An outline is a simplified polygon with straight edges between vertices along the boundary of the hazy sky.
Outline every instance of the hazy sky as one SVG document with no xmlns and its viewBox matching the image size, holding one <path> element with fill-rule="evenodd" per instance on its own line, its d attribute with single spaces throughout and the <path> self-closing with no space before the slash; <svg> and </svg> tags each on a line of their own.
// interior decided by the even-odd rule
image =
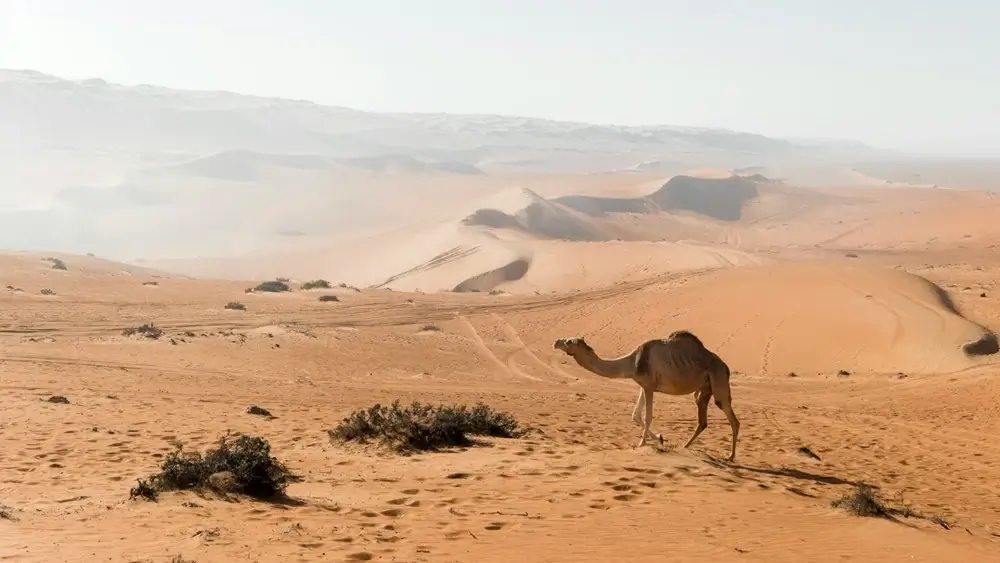
<svg viewBox="0 0 1000 563">
<path fill-rule="evenodd" d="M 368 110 L 500 113 L 604 123 L 713 126 L 780 136 L 815 136 L 858 139 L 880 147 L 972 153 L 1000 153 L 1000 2 L 981 0 L 99 0 L 0 0 L 0 68 L 32 69 L 69 78 L 101 77 L 111 81 L 289 97 Z"/>
</svg>

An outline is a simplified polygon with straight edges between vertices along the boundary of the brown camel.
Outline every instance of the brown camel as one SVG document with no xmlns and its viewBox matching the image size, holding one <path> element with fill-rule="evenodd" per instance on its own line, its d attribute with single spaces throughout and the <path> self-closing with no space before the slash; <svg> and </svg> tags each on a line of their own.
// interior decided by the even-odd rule
<svg viewBox="0 0 1000 563">
<path fill-rule="evenodd" d="M 638 417 L 638 403 L 632 419 L 642 423 L 643 431 L 639 446 L 644 446 L 651 431 L 653 392 L 659 392 L 674 395 L 684 395 L 694 393 L 698 410 L 698 424 L 693 434 L 683 447 L 688 448 L 707 427 L 707 411 L 709 402 L 714 395 L 716 405 L 724 412 L 732 429 L 732 441 L 729 461 L 734 461 L 740 424 L 731 407 L 730 371 L 727 365 L 718 355 L 707 349 L 695 335 L 688 331 L 674 331 L 665 339 L 655 339 L 644 342 L 629 354 L 615 359 L 604 359 L 598 356 L 582 337 L 556 340 L 553 347 L 566 353 L 585 369 L 606 378 L 633 379 L 641 386 L 639 402 L 644 403 L 645 411 L 644 421 Z"/>
</svg>

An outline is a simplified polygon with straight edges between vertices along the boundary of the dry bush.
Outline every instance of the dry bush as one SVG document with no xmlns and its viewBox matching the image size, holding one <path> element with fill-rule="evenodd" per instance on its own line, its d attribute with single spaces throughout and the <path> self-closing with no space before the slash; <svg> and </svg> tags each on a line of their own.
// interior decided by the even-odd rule
<svg viewBox="0 0 1000 563">
<path fill-rule="evenodd" d="M 157 327 L 156 328 L 152 322 L 135 327 L 129 327 L 122 330 L 122 335 L 128 337 L 138 334 L 142 335 L 150 339 L 159 339 L 163 334 L 163 330 Z"/>
<path fill-rule="evenodd" d="M 321 279 L 309 281 L 301 285 L 301 290 L 322 289 L 329 289 L 332 287 L 329 281 Z"/>
<path fill-rule="evenodd" d="M 155 499 L 159 492 L 171 490 L 216 490 L 223 493 L 236 492 L 257 498 L 266 499 L 282 496 L 288 483 L 292 476 L 285 466 L 270 455 L 270 445 L 263 437 L 241 436 L 234 440 L 224 437 L 220 438 L 216 448 L 207 450 L 204 455 L 199 452 L 184 452 L 180 449 L 167 455 L 162 463 L 160 472 L 152 475 L 146 480 L 139 480 L 138 485 L 131 490 L 129 498 L 140 498 Z M 218 490 L 210 477 L 221 473 L 230 473 L 233 490 Z"/>
<path fill-rule="evenodd" d="M 277 293 L 290 291 L 291 289 L 287 282 L 279 280 L 275 280 L 273 281 L 267 281 L 261 283 L 248 291 L 253 292 L 272 292 Z"/>
<path fill-rule="evenodd" d="M 230 310 L 234 310 L 245 311 L 246 309 L 245 305 L 239 302 L 231 301 L 226 304 L 223 308 Z"/>
<path fill-rule="evenodd" d="M 338 442 L 378 443 L 400 453 L 416 451 L 426 451 L 458 446 L 472 445 L 469 435 L 511 438 L 521 437 L 530 430 L 520 428 L 516 419 L 509 413 L 495 411 L 485 404 L 479 403 L 470 409 L 465 406 L 426 405 L 416 402 L 405 408 L 396 400 L 389 406 L 375 405 L 366 410 L 357 410 L 344 419 L 335 429 L 328 431 L 331 440 Z"/>
<path fill-rule="evenodd" d="M 338 302 L 340 301 L 337 295 L 321 295 L 318 299 L 318 301 L 323 302 Z"/>
</svg>

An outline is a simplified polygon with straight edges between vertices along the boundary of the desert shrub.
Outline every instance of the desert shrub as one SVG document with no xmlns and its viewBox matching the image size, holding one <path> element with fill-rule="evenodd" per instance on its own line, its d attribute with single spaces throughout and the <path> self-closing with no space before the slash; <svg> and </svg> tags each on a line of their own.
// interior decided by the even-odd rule
<svg viewBox="0 0 1000 563">
<path fill-rule="evenodd" d="M 831 505 L 836 508 L 842 508 L 855 515 L 866 517 L 884 517 L 890 515 L 891 511 L 881 500 L 874 488 L 866 484 L 861 484 L 856 486 L 854 490 L 833 501 Z"/>
<path fill-rule="evenodd" d="M 185 559 L 182 555 L 181 555 L 177 555 L 171 559 L 170 563 L 198 563 L 194 560 Z"/>
<path fill-rule="evenodd" d="M 40 290 L 40 294 L 43 295 L 47 295 L 52 296 L 50 295 L 54 295 L 57 293 L 55 291 L 48 288 L 44 288 Z"/>
<path fill-rule="evenodd" d="M 163 334 L 163 330 L 157 327 L 156 328 L 152 322 L 135 327 L 129 327 L 122 330 L 122 335 L 127 337 L 139 334 L 151 339 L 159 339 Z"/>
<path fill-rule="evenodd" d="M 221 437 L 216 448 L 207 450 L 204 454 L 197 452 L 186 453 L 180 450 L 167 454 L 162 463 L 159 473 L 151 475 L 147 481 L 139 480 L 139 486 L 133 488 L 132 498 L 150 498 L 147 493 L 151 489 L 154 498 L 158 492 L 171 490 L 212 489 L 210 476 L 225 472 L 231 474 L 235 491 L 219 491 L 224 492 L 239 492 L 253 497 L 267 499 L 283 494 L 291 475 L 285 466 L 270 455 L 270 445 L 263 437 L 241 436 L 232 441 L 229 437 Z"/>
<path fill-rule="evenodd" d="M 263 282 L 254 287 L 251 291 L 258 292 L 285 292 L 290 291 L 290 286 L 284 281 L 275 280 L 271 281 Z"/>
<path fill-rule="evenodd" d="M 141 498 L 153 501 L 157 500 L 158 496 L 157 490 L 154 487 L 150 482 L 150 480 L 138 479 L 136 485 L 130 491 L 130 500 Z"/>
<path fill-rule="evenodd" d="M 389 406 L 375 405 L 366 410 L 357 410 L 344 419 L 337 427 L 328 432 L 331 440 L 339 442 L 378 443 L 399 452 L 434 450 L 449 447 L 471 445 L 470 435 L 511 438 L 522 437 L 527 430 L 519 428 L 519 424 L 511 414 L 492 410 L 489 406 L 479 403 L 470 409 L 465 406 L 428 405 L 415 402 L 404 409 L 397 400 Z"/>
<path fill-rule="evenodd" d="M 284 283 L 287 283 L 291 281 L 290 278 L 284 277 L 278 277 L 277 276 L 276 281 Z"/>
<path fill-rule="evenodd" d="M 49 397 L 46 401 L 51 403 L 58 404 L 68 404 L 71 402 L 64 396 L 55 395 Z"/>
<path fill-rule="evenodd" d="M 246 311 L 246 306 L 239 302 L 228 302 L 224 307 L 226 309 L 233 310 Z"/>
<path fill-rule="evenodd" d="M 68 270 L 66 265 L 61 259 L 51 257 L 46 259 L 48 261 L 52 264 L 51 267 L 52 269 L 63 270 Z"/>
<path fill-rule="evenodd" d="M 329 289 L 332 287 L 329 281 L 321 279 L 316 279 L 302 284 L 301 289 L 305 290 L 318 289 Z"/>
<path fill-rule="evenodd" d="M 318 301 L 323 302 L 339 302 L 339 300 L 338 296 L 334 295 L 321 295 L 318 299 Z"/>
<path fill-rule="evenodd" d="M 441 330 L 438 326 L 431 324 L 428 324 L 421 326 L 420 331 L 423 332 L 440 332 Z"/>
<path fill-rule="evenodd" d="M 143 281 L 142 284 L 144 286 L 158 286 L 158 281 Z"/>
</svg>

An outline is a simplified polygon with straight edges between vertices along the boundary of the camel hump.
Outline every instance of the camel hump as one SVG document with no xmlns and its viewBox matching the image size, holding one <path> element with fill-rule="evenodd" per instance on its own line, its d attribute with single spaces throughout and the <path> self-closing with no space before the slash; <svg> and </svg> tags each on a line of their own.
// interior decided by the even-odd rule
<svg viewBox="0 0 1000 563">
<path fill-rule="evenodd" d="M 690 331 L 684 330 L 679 330 L 671 333 L 666 340 L 671 341 L 686 341 L 697 344 L 700 347 L 704 348 L 704 345 L 700 339 Z"/>
</svg>

